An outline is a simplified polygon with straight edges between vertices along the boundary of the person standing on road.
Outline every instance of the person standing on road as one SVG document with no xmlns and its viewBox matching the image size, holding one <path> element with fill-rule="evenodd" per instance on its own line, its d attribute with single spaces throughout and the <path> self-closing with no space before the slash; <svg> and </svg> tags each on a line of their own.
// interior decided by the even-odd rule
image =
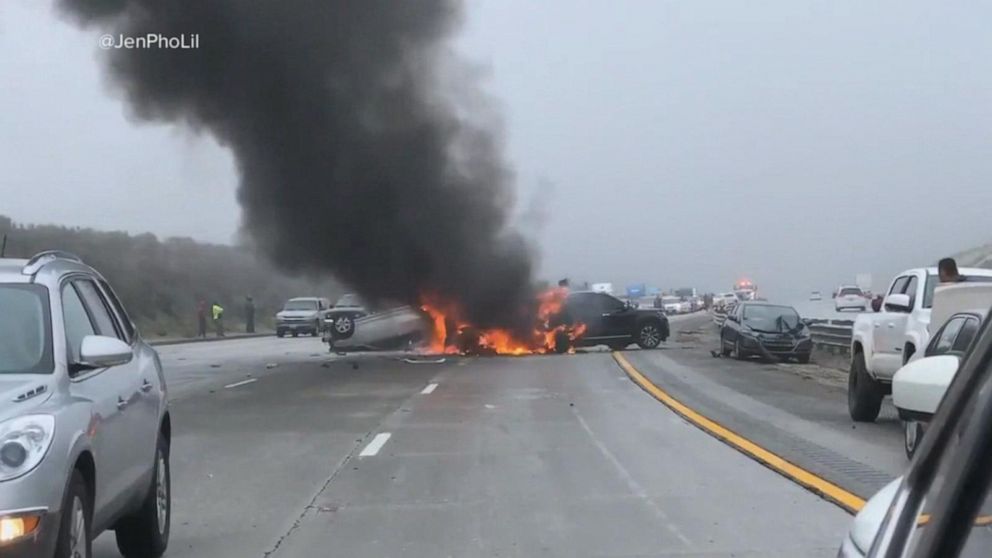
<svg viewBox="0 0 992 558">
<path fill-rule="evenodd" d="M 207 334 L 207 303 L 202 298 L 198 300 L 196 308 L 197 313 L 198 329 L 197 337 L 206 338 Z"/>
<path fill-rule="evenodd" d="M 224 337 L 223 317 L 224 309 L 216 300 L 212 306 L 212 316 L 216 330 L 216 335 L 219 337 Z"/>
<path fill-rule="evenodd" d="M 246 333 L 250 334 L 255 333 L 255 306 L 252 297 L 246 297 L 245 310 Z"/>
<path fill-rule="evenodd" d="M 965 278 L 959 274 L 958 268 L 954 258 L 942 258 L 938 264 L 938 271 L 939 281 L 942 283 L 953 283 L 965 281 Z"/>
</svg>

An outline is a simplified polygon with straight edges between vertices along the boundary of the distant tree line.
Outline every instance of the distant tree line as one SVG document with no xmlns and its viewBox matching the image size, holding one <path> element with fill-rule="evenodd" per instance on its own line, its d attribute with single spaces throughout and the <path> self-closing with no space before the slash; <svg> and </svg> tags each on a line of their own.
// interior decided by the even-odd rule
<svg viewBox="0 0 992 558">
<path fill-rule="evenodd" d="M 225 321 L 229 330 L 243 325 L 246 297 L 253 297 L 256 308 L 256 323 L 263 328 L 271 328 L 275 313 L 287 299 L 296 296 L 325 296 L 333 299 L 344 291 L 334 280 L 286 275 L 245 248 L 201 243 L 189 238 L 168 238 L 160 241 L 154 234 L 131 234 L 49 225 L 27 225 L 16 223 L 10 218 L 0 215 L 0 237 L 7 235 L 6 257 L 28 258 L 41 251 L 56 249 L 71 252 L 103 274 L 121 298 L 133 320 L 147 337 L 184 337 L 196 335 L 196 303 L 201 298 L 209 304 L 216 301 L 225 308 Z"/>
</svg>

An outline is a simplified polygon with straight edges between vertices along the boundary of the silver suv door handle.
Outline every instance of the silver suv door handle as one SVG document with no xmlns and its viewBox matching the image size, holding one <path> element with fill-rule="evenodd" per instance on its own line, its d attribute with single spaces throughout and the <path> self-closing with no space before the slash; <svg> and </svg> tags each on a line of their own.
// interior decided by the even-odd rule
<svg viewBox="0 0 992 558">
<path fill-rule="evenodd" d="M 153 387 L 153 384 L 151 383 L 146 379 L 144 379 L 140 389 L 141 389 L 141 391 L 146 393 L 150 391 Z"/>
<path fill-rule="evenodd" d="M 119 410 L 123 410 L 128 406 L 128 402 L 122 397 L 119 396 L 118 399 L 117 403 L 117 407 Z"/>
</svg>

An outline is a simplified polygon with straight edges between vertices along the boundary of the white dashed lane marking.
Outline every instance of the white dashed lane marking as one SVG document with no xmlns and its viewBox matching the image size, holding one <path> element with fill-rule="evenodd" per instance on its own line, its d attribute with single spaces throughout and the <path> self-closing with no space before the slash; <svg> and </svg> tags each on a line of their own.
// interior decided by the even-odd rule
<svg viewBox="0 0 992 558">
<path fill-rule="evenodd" d="M 257 379 L 253 378 L 254 379 L 250 379 L 230 384 L 223 386 L 227 389 L 229 389 L 241 386 L 252 383 L 257 381 Z"/>
<path fill-rule="evenodd" d="M 391 433 L 386 432 L 377 434 L 369 444 L 360 452 L 359 457 L 375 456 L 385 444 L 391 436 Z"/>
</svg>

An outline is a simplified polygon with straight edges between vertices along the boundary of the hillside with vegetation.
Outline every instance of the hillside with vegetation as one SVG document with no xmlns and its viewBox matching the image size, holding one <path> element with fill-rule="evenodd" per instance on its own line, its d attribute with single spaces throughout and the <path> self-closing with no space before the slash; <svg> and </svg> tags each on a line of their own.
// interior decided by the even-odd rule
<svg viewBox="0 0 992 558">
<path fill-rule="evenodd" d="M 209 302 L 218 301 L 225 309 L 225 320 L 228 330 L 243 328 L 245 298 L 251 296 L 255 300 L 257 327 L 271 329 L 274 316 L 285 300 L 294 296 L 325 296 L 333 299 L 344 290 L 332 280 L 292 276 L 281 273 L 245 248 L 201 243 L 188 238 L 159 238 L 151 234 L 132 234 L 48 225 L 26 225 L 13 222 L 10 218 L 0 215 L 0 237 L 7 235 L 6 257 L 27 258 L 41 251 L 55 249 L 71 252 L 101 272 L 114 287 L 134 320 L 146 337 L 188 337 L 196 334 L 196 302 L 201 298 Z"/>
</svg>

